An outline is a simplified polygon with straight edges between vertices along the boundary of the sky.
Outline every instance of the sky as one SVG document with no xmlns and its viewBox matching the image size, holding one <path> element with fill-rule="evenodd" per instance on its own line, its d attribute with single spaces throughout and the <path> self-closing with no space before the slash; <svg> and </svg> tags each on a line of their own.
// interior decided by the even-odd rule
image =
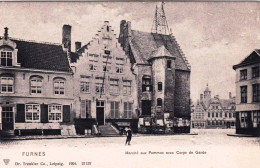
<svg viewBox="0 0 260 168">
<path fill-rule="evenodd" d="M 172 31 L 191 66 L 191 97 L 194 102 L 199 98 L 199 94 L 204 92 L 207 82 L 213 95 L 218 95 L 222 98 L 228 98 L 230 91 L 235 97 L 235 72 L 232 68 L 233 65 L 237 64 L 250 54 L 255 49 L 260 48 L 260 2 L 167 2 L 164 7 L 169 27 Z M 57 43 L 61 43 L 62 27 L 65 23 L 72 26 L 72 49 L 74 49 L 74 41 L 80 41 L 84 44 L 88 43 L 101 27 L 104 21 L 109 21 L 118 37 L 120 21 L 123 20 L 131 21 L 132 29 L 151 32 L 155 9 L 155 6 L 161 4 L 158 2 L 105 2 L 101 3 L 93 2 L 0 2 L 0 34 L 4 34 L 4 27 L 9 27 L 9 36 L 22 39 Z"/>
</svg>

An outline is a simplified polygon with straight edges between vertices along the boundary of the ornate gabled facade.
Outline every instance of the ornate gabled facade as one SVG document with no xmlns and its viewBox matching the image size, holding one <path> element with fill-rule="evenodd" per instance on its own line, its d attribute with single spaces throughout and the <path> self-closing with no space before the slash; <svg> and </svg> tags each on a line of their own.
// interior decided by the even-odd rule
<svg viewBox="0 0 260 168">
<path fill-rule="evenodd" d="M 260 135 L 260 72 L 259 74 L 260 68 L 260 49 L 255 50 L 248 56 L 238 64 L 233 66 L 233 68 L 236 72 L 236 95 L 237 93 L 236 102 L 236 134 L 247 134 Z"/>
<path fill-rule="evenodd" d="M 66 135 L 63 128 L 70 129 L 72 135 L 75 131 L 72 126 L 72 113 L 71 109 L 73 101 L 73 91 L 68 87 L 72 85 L 72 73 L 66 52 L 64 52 L 61 44 L 55 44 L 21 40 L 8 37 L 8 30 L 6 27 L 4 37 L 0 38 L 0 92 L 0 129 L 3 134 L 7 133 L 19 135 L 34 134 L 59 134 Z"/>
<path fill-rule="evenodd" d="M 138 115 L 136 110 L 137 108 L 136 77 L 131 68 L 129 56 L 127 56 L 118 42 L 115 34 L 108 21 L 105 21 L 104 24 L 93 39 L 85 46 L 76 48 L 75 57 L 71 59 L 75 62 L 70 63 L 74 72 L 74 90 L 75 102 L 76 120 L 83 122 L 91 122 L 91 119 L 97 121 L 98 125 L 104 125 L 111 124 L 117 126 L 130 126 L 134 127 L 133 124 L 137 124 Z M 82 123 L 79 127 L 85 127 Z"/>
<path fill-rule="evenodd" d="M 198 101 L 194 111 L 192 115 L 192 128 L 235 128 L 235 97 L 232 97 L 231 92 L 229 94 L 229 99 L 220 99 L 219 95 L 217 95 L 212 98 L 211 96 L 211 92 L 208 86 L 208 84 L 203 94 L 200 95 L 200 100 Z"/>
<path fill-rule="evenodd" d="M 131 29 L 131 22 L 127 22 L 122 19 L 120 26 L 119 42 L 129 57 L 131 61 L 134 72 L 137 76 L 137 93 L 138 109 L 141 120 L 139 120 L 140 128 L 149 129 L 151 125 L 164 125 L 176 132 L 190 132 L 190 117 L 191 113 L 190 106 L 190 67 L 185 57 L 175 39 L 172 35 L 166 35 L 155 33 L 151 33 L 134 30 Z M 153 119 L 150 123 L 149 121 L 149 117 Z"/>
</svg>

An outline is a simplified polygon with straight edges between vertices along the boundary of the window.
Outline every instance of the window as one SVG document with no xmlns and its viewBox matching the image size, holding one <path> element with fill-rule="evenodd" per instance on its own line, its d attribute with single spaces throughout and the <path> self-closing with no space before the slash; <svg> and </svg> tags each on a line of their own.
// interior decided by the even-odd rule
<svg viewBox="0 0 260 168">
<path fill-rule="evenodd" d="M 222 120 L 220 120 L 219 123 L 219 125 L 222 125 Z"/>
<path fill-rule="evenodd" d="M 110 79 L 110 93 L 117 94 L 119 93 L 119 88 L 118 79 Z"/>
<path fill-rule="evenodd" d="M 172 61 L 171 60 L 167 60 L 167 69 L 171 69 L 172 67 Z"/>
<path fill-rule="evenodd" d="M 212 121 L 212 125 L 215 125 L 215 121 Z"/>
<path fill-rule="evenodd" d="M 163 99 L 159 98 L 157 100 L 157 107 L 161 107 L 162 105 L 162 100 Z"/>
<path fill-rule="evenodd" d="M 253 87 L 253 102 L 260 102 L 260 84 L 254 84 L 252 85 Z"/>
<path fill-rule="evenodd" d="M 208 111 L 208 117 L 210 117 L 210 113 Z"/>
<path fill-rule="evenodd" d="M 111 118 L 119 118 L 119 102 L 117 102 L 113 101 L 112 103 L 111 101 Z"/>
<path fill-rule="evenodd" d="M 123 94 L 131 95 L 131 81 L 123 81 Z"/>
<path fill-rule="evenodd" d="M 247 86 L 242 86 L 240 87 L 241 91 L 241 103 L 247 103 Z"/>
<path fill-rule="evenodd" d="M 218 118 L 218 113 L 216 113 L 216 117 Z"/>
<path fill-rule="evenodd" d="M 123 73 L 123 64 L 116 64 L 116 73 Z"/>
<path fill-rule="evenodd" d="M 103 72 L 109 72 L 111 69 L 111 63 L 109 63 L 103 62 Z"/>
<path fill-rule="evenodd" d="M 252 70 L 252 78 L 260 77 L 259 76 L 259 71 L 260 67 L 259 66 L 257 67 L 253 67 Z"/>
<path fill-rule="evenodd" d="M 62 106 L 60 105 L 49 105 L 48 108 L 48 118 L 50 122 L 62 122 Z"/>
<path fill-rule="evenodd" d="M 220 112 L 220 116 L 222 119 L 222 112 Z"/>
<path fill-rule="evenodd" d="M 227 118 L 227 113 L 225 113 L 225 117 Z"/>
<path fill-rule="evenodd" d="M 54 83 L 54 94 L 57 95 L 64 95 L 65 93 L 65 81 L 60 79 L 61 80 L 55 80 Z"/>
<path fill-rule="evenodd" d="M 143 92 L 147 91 L 151 91 L 151 78 L 147 76 L 144 76 L 142 80 L 142 90 Z"/>
<path fill-rule="evenodd" d="M 162 82 L 158 82 L 158 91 L 162 91 Z"/>
<path fill-rule="evenodd" d="M 90 83 L 89 82 L 81 81 L 80 84 L 80 91 L 83 93 L 90 93 Z"/>
<path fill-rule="evenodd" d="M 104 91 L 103 78 L 97 78 L 96 81 L 97 79 L 96 84 L 96 93 L 104 94 L 105 90 Z"/>
<path fill-rule="evenodd" d="M 247 78 L 247 69 L 243 70 L 241 70 L 240 73 L 240 80 L 246 80 Z"/>
<path fill-rule="evenodd" d="M 229 113 L 229 118 L 232 118 L 232 113 Z"/>
<path fill-rule="evenodd" d="M 13 122 L 13 107 L 2 107 L 2 122 Z"/>
<path fill-rule="evenodd" d="M 212 114 L 212 117 L 214 117 L 214 111 Z"/>
<path fill-rule="evenodd" d="M 211 125 L 211 123 L 212 122 L 208 121 L 208 125 Z"/>
<path fill-rule="evenodd" d="M 96 71 L 97 69 L 98 61 L 90 60 L 89 61 L 89 69 L 92 71 Z"/>
<path fill-rule="evenodd" d="M 0 62 L 2 66 L 12 66 L 12 52 L 10 51 L 1 51 L 1 57 Z"/>
<path fill-rule="evenodd" d="M 26 116 L 26 122 L 39 122 L 40 120 L 40 105 L 34 104 L 27 104 L 25 108 Z"/>
<path fill-rule="evenodd" d="M 91 115 L 91 101 L 89 100 L 82 100 L 81 103 L 80 112 L 81 110 L 81 118 L 89 118 Z"/>
<path fill-rule="evenodd" d="M 0 82 L 1 86 L 1 93 L 14 93 L 14 78 L 12 77 L 1 77 L 1 82 L 0 80 L 1 84 Z"/>
<path fill-rule="evenodd" d="M 30 80 L 30 84 L 31 90 L 30 88 L 31 94 L 41 94 L 42 92 L 42 87 L 43 83 L 41 78 L 35 77 L 34 77 Z"/>
<path fill-rule="evenodd" d="M 236 116 L 236 113 L 233 113 L 233 118 L 237 117 Z"/>
<path fill-rule="evenodd" d="M 256 128 L 257 128 L 258 124 L 260 124 L 260 111 L 253 111 L 252 117 L 253 127 Z"/>
<path fill-rule="evenodd" d="M 217 125 L 219 125 L 219 121 L 217 119 L 216 124 Z"/>
<path fill-rule="evenodd" d="M 110 51 L 108 50 L 104 50 L 104 53 L 110 55 Z"/>
<path fill-rule="evenodd" d="M 218 109 L 218 106 L 216 106 L 216 109 Z"/>
<path fill-rule="evenodd" d="M 247 116 L 247 112 L 241 112 L 241 128 L 246 128 L 249 126 L 247 124 L 248 120 Z"/>
<path fill-rule="evenodd" d="M 132 118 L 132 107 L 133 103 L 125 102 L 124 105 L 124 119 L 128 118 Z"/>
</svg>

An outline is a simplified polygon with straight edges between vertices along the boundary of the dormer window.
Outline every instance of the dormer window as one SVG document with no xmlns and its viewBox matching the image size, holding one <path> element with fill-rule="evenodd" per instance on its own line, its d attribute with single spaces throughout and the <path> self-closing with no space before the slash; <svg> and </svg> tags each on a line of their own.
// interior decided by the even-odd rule
<svg viewBox="0 0 260 168">
<path fill-rule="evenodd" d="M 12 52 L 10 51 L 1 51 L 1 55 L 0 64 L 3 66 L 12 66 Z"/>
</svg>

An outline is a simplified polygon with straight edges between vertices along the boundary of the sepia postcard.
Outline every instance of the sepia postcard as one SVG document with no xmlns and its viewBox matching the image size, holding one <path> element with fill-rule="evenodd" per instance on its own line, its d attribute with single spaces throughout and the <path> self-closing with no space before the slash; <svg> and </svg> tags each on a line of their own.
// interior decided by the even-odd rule
<svg viewBox="0 0 260 168">
<path fill-rule="evenodd" d="M 202 168 L 260 168 L 260 12 L 260 2 L 190 1 L 185 2 L 175 1 L 146 1 L 140 2 L 134 1 L 37 1 L 0 2 L 0 168 L 87 168 Z"/>
</svg>

